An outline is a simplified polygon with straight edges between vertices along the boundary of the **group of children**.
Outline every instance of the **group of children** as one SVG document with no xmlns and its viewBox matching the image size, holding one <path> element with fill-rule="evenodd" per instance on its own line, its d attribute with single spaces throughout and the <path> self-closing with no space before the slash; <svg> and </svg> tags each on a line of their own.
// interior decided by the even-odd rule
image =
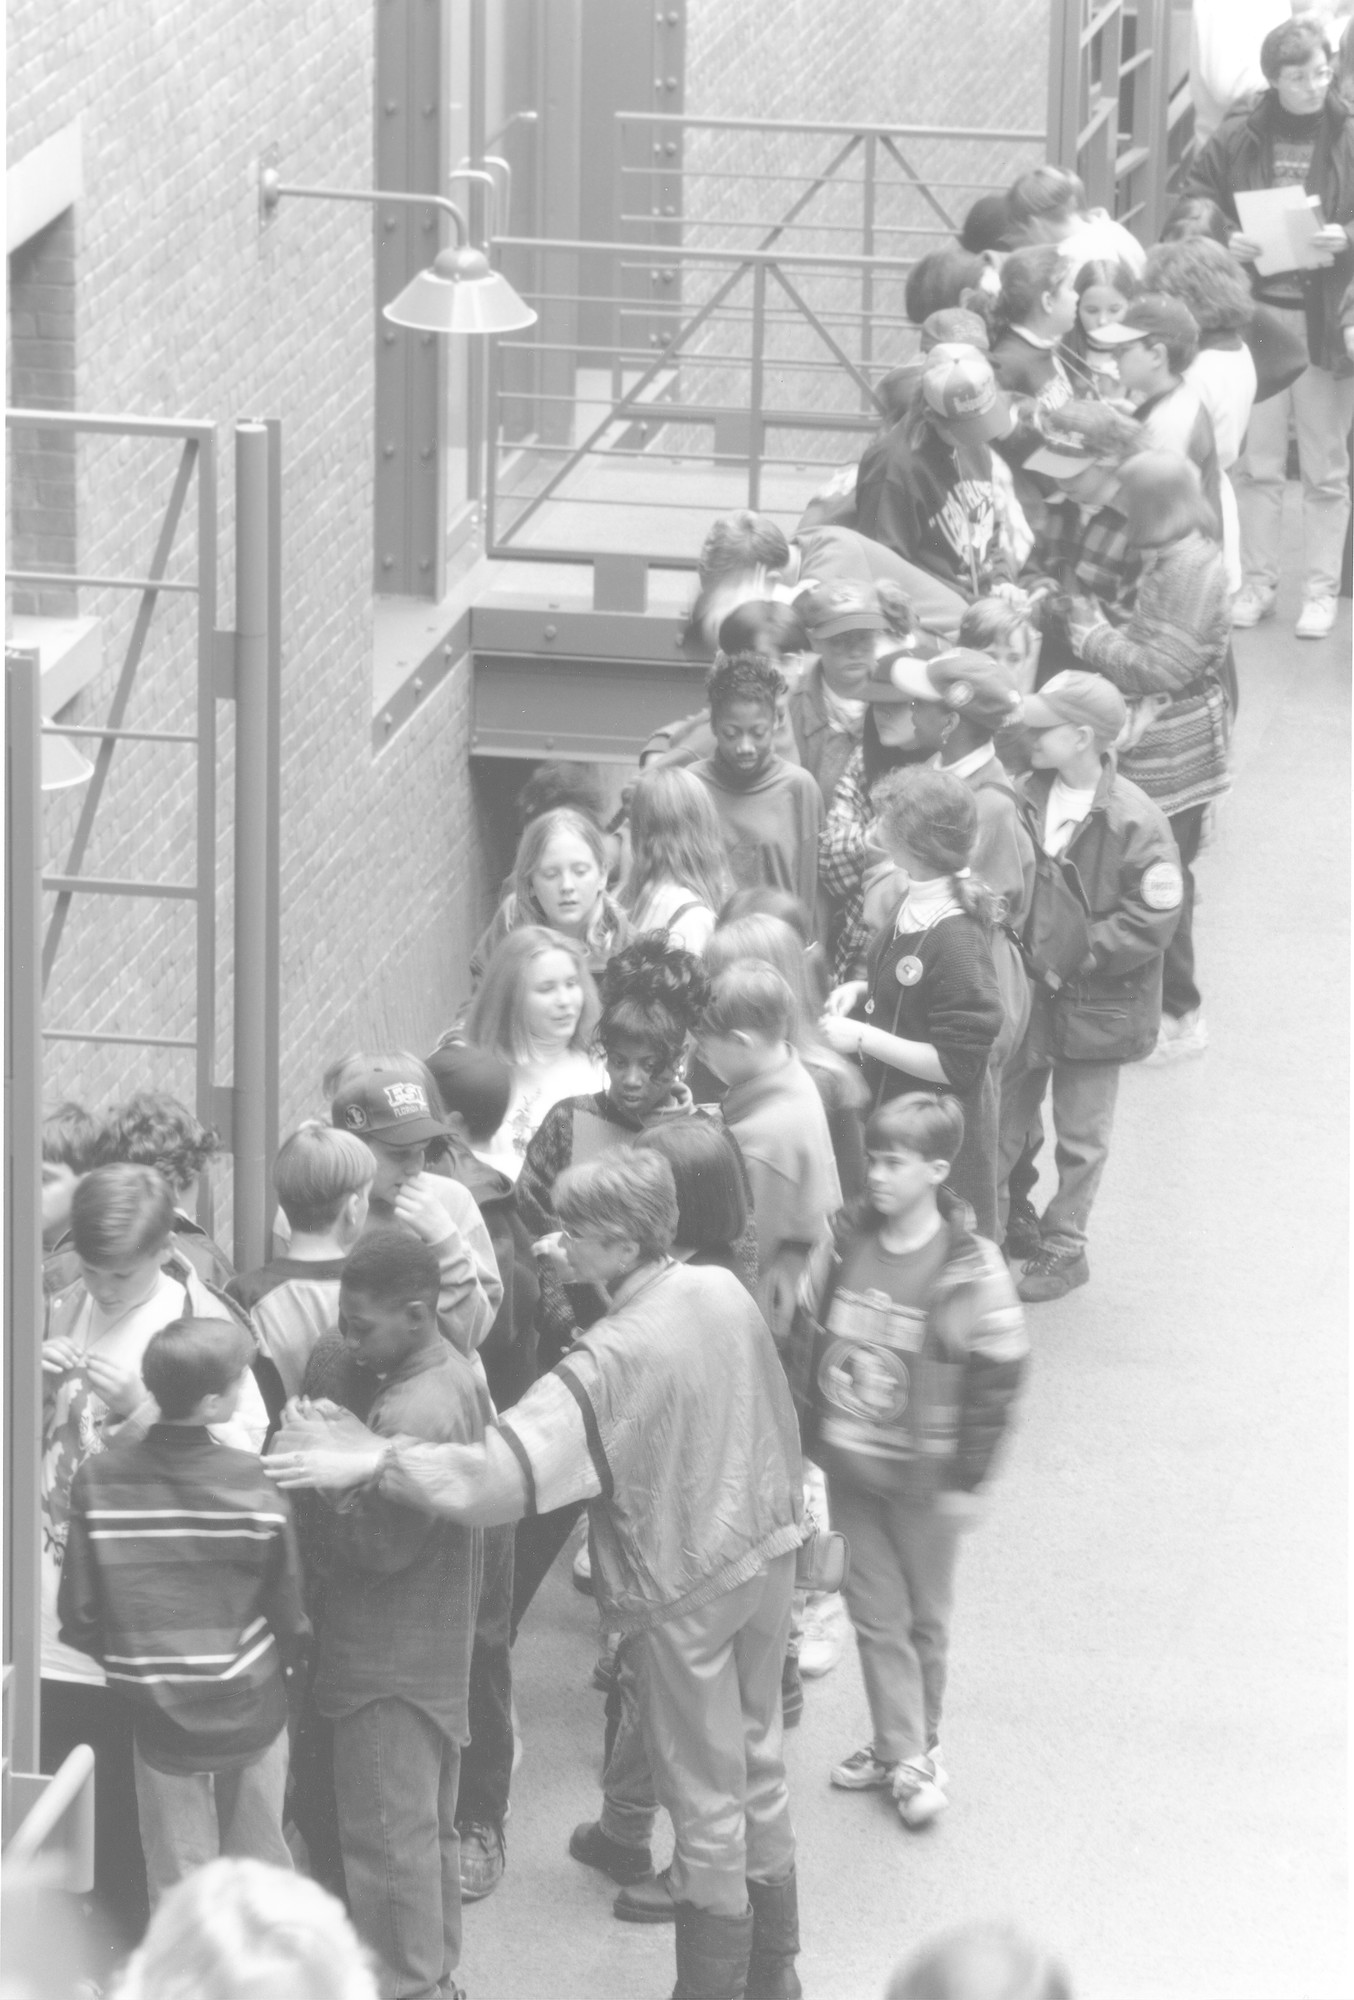
<svg viewBox="0 0 1354 2000">
<path fill-rule="evenodd" d="M 576 769 L 542 765 L 529 785 L 514 870 L 472 958 L 470 999 L 426 1060 L 406 1051 L 345 1056 L 275 1162 L 278 1252 L 262 1270 L 236 1274 L 189 1211 L 216 1138 L 163 1093 L 144 1092 L 100 1118 L 63 1104 L 44 1134 L 43 1765 L 94 1744 L 98 1889 L 130 1937 L 168 1886 L 218 1853 L 304 1866 L 345 1900 L 389 1995 L 455 1994 L 463 1905 L 497 1886 L 516 1755 L 511 1648 L 542 1580 L 589 1505 L 596 1539 L 608 1485 L 567 1477 L 532 1417 L 514 1433 L 510 1412 L 548 1376 L 579 1406 L 580 1357 L 609 1355 L 637 1272 L 713 1266 L 736 1280 L 770 1332 L 798 1414 L 807 1474 L 793 1517 L 844 1533 L 852 1556 L 843 1592 L 858 1645 L 873 1733 L 830 1771 L 835 1786 L 885 1791 L 906 1827 L 925 1826 L 948 1802 L 940 1735 L 954 1572 L 1019 1395 L 1028 1351 L 1022 1311 L 1088 1282 L 1087 1236 L 1125 1063 L 1172 1060 L 1207 1046 L 1192 947 L 1193 865 L 1227 774 L 1236 685 L 1229 626 L 1252 622 L 1231 482 L 1255 399 L 1282 392 L 1280 350 L 1207 203 L 1185 201 L 1152 253 L 1085 205 L 1074 177 L 1047 167 L 974 207 L 962 242 L 921 261 L 907 289 L 923 352 L 880 385 L 889 420 L 848 484 L 824 490 L 793 536 L 761 514 L 722 518 L 706 537 L 689 639 L 712 655 L 706 710 L 657 731 L 614 821 Z M 700 1839 L 653 1737 L 647 1641 L 611 1629 L 595 1677 L 607 1695 L 601 1808 L 573 1830 L 568 1852 L 616 1881 L 619 1917 L 679 1923 L 679 1992 L 793 2000 L 798 1919 L 779 1818 L 771 1878 L 754 1881 L 743 1971 L 692 1925 L 702 1867 L 719 1886 L 711 1912 L 733 1925 L 725 1861 L 693 1859 Z M 382 1475 L 325 1495 L 324 1462 L 294 1504 L 267 1475 L 269 1438 L 310 1409 L 347 1442 L 376 1435 L 398 1453 L 500 1440 L 519 1460 L 528 1506 L 470 1525 Z M 577 1175 L 605 1159 L 616 1204 L 672 1199 L 671 1222 L 627 1265 L 578 1224 Z M 807 1575 L 793 1598 L 774 1731 L 797 1720 L 805 1674 L 831 1663 L 830 1606 Z M 678 1827 L 674 1869 L 654 1873 L 651 1832 L 660 1800 Z M 1046 1098 L 1056 1139 L 1053 1192 L 1035 1207 Z M 1303 40 L 1268 51 L 1282 79 Z"/>
</svg>

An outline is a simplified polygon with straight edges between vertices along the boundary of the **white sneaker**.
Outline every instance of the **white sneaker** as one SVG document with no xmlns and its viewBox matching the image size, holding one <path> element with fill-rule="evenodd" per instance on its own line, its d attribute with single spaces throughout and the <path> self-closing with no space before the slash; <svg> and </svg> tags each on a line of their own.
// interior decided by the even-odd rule
<svg viewBox="0 0 1354 2000">
<path fill-rule="evenodd" d="M 1200 1009 L 1177 1019 L 1163 1014 L 1156 1047 L 1145 1060 L 1147 1064 L 1157 1066 L 1203 1054 L 1209 1045 L 1209 1030 Z"/>
<path fill-rule="evenodd" d="M 1296 636 L 1307 639 L 1322 639 L 1331 632 L 1336 621 L 1337 609 L 1336 599 L 1330 595 L 1306 598 L 1295 628 Z"/>
<path fill-rule="evenodd" d="M 843 1650 L 842 1609 L 840 1596 L 832 1595 L 817 1601 L 811 1600 L 807 1606 L 800 1632 L 798 1659 L 800 1673 L 803 1678 L 818 1678 L 826 1675 L 838 1664 Z"/>
<path fill-rule="evenodd" d="M 938 1780 L 932 1756 L 923 1757 L 899 1763 L 894 1773 L 892 1787 L 895 1804 L 900 1818 L 907 1827 L 916 1829 L 930 1823 L 948 1804 L 948 1799 Z"/>
<path fill-rule="evenodd" d="M 593 1595 L 593 1588 L 589 1542 L 585 1539 L 575 1556 L 572 1567 L 573 1586 L 583 1594 Z"/>
<path fill-rule="evenodd" d="M 1234 628 L 1250 628 L 1255 626 L 1263 619 L 1274 615 L 1276 606 L 1276 589 L 1272 586 L 1261 584 L 1248 584 L 1243 586 L 1232 604 L 1231 621 Z"/>
</svg>

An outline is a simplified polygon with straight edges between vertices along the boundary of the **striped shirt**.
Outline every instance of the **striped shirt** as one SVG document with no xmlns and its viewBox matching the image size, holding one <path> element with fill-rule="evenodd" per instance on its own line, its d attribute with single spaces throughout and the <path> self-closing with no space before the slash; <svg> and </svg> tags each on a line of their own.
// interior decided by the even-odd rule
<svg viewBox="0 0 1354 2000">
<path fill-rule="evenodd" d="M 290 1506 L 250 1454 L 216 1443 L 204 1426 L 154 1424 L 144 1438 L 115 1445 L 82 1465 L 72 1485 L 69 1530 L 58 1596 L 61 1640 L 101 1661 L 109 1684 L 133 1706 L 138 1747 L 148 1763 L 167 1771 L 223 1770 L 251 1762 L 275 1739 L 287 1719 L 282 1650 L 290 1651 L 309 1634 Z"/>
</svg>

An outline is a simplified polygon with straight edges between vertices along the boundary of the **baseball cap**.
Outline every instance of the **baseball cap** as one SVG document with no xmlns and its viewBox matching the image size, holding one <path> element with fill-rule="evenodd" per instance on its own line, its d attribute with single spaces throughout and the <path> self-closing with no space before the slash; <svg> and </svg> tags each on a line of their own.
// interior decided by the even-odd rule
<svg viewBox="0 0 1354 2000">
<path fill-rule="evenodd" d="M 920 330 L 923 353 L 933 349 L 940 344 L 970 346 L 985 352 L 990 346 L 987 327 L 979 313 L 961 307 L 942 308 L 931 314 L 923 322 Z"/>
<path fill-rule="evenodd" d="M 999 390 L 989 361 L 975 346 L 961 343 L 941 343 L 931 350 L 921 384 L 925 401 L 959 442 L 984 443 L 1005 436 L 1011 429 L 1011 410 L 1005 394 Z"/>
<path fill-rule="evenodd" d="M 799 614 L 812 639 L 828 638 L 850 631 L 883 631 L 883 619 L 874 590 L 868 585 L 849 582 L 820 584 L 796 601 Z"/>
<path fill-rule="evenodd" d="M 1118 737 L 1127 719 L 1127 708 L 1122 694 L 1107 679 L 1092 673 L 1068 670 L 1054 676 L 1034 693 L 1025 696 L 1018 718 L 1021 724 L 1033 730 L 1042 730 L 1066 723 L 1092 726 L 1098 743 L 1109 744 Z"/>
<path fill-rule="evenodd" d="M 1020 699 L 1013 672 L 984 652 L 969 648 L 953 648 L 928 660 L 900 653 L 888 664 L 892 684 L 906 699 L 939 703 L 957 713 L 965 714 L 980 726 L 996 730 L 1014 718 Z"/>
<path fill-rule="evenodd" d="M 1106 324 L 1089 335 L 1092 345 L 1105 348 L 1128 345 L 1144 338 L 1172 344 L 1197 342 L 1199 335 L 1198 323 L 1186 305 L 1178 299 L 1163 293 L 1148 292 L 1141 295 L 1131 303 L 1120 320 Z"/>
<path fill-rule="evenodd" d="M 406 1062 L 395 1062 L 359 1074 L 341 1086 L 330 1105 L 332 1125 L 364 1136 L 413 1145 L 445 1136 L 445 1127 L 430 1106 L 422 1066 Z"/>
</svg>

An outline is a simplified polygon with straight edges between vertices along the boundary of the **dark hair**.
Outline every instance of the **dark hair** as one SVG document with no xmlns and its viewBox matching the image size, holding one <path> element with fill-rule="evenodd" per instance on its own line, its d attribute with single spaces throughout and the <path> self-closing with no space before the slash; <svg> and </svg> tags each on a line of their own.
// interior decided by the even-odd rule
<svg viewBox="0 0 1354 2000">
<path fill-rule="evenodd" d="M 729 656 L 750 653 L 770 658 L 811 650 L 809 637 L 797 610 L 793 605 L 777 601 L 750 600 L 729 612 L 718 627 L 718 644 L 720 651 Z"/>
<path fill-rule="evenodd" d="M 1188 307 L 1183 307 L 1187 322 L 1176 335 L 1148 334 L 1143 336 L 1148 347 L 1158 346 L 1163 349 L 1167 367 L 1173 376 L 1182 376 L 1197 354 L 1199 331 L 1198 325 Z M 1154 299 L 1162 299 L 1167 294 L 1144 292 L 1139 295 L 1138 306 L 1140 310 Z M 1173 302 L 1178 307 L 1183 305 L 1177 297 Z"/>
<path fill-rule="evenodd" d="M 873 1112 L 865 1127 L 864 1142 L 867 1151 L 879 1150 L 888 1145 L 900 1146 L 926 1160 L 955 1161 L 964 1138 L 964 1115 L 958 1099 L 951 1095 L 911 1092 L 889 1100 Z"/>
<path fill-rule="evenodd" d="M 394 1223 L 374 1225 L 366 1230 L 349 1253 L 341 1275 L 341 1288 L 390 1304 L 425 1302 L 435 1314 L 440 1290 L 440 1267 L 436 1251 L 410 1228 Z"/>
<path fill-rule="evenodd" d="M 208 1396 L 222 1393 L 229 1389 L 251 1362 L 256 1348 L 248 1328 L 231 1318 L 186 1318 L 171 1323 L 152 1335 L 141 1358 L 141 1377 L 165 1420 L 184 1420 Z"/>
<path fill-rule="evenodd" d="M 757 653 L 745 652 L 729 656 L 719 653 L 707 677 L 707 700 L 711 717 L 737 701 L 747 701 L 766 706 L 774 714 L 788 690 L 786 679 L 772 661 Z"/>
<path fill-rule="evenodd" d="M 538 764 L 517 795 L 515 803 L 520 829 L 546 812 L 566 807 L 581 813 L 600 827 L 605 811 L 603 797 L 595 778 L 587 766 L 560 760 L 548 760 Z"/>
<path fill-rule="evenodd" d="M 41 1132 L 41 1157 L 45 1162 L 62 1164 L 81 1176 L 99 1164 L 105 1127 L 82 1106 L 67 1099 L 43 1117 Z"/>
<path fill-rule="evenodd" d="M 193 1113 L 177 1099 L 166 1093 L 141 1091 L 109 1113 L 101 1149 L 103 1161 L 132 1163 L 156 1168 L 177 1195 L 199 1176 L 207 1161 L 219 1151 L 220 1141 L 215 1129 L 201 1125 Z"/>
<path fill-rule="evenodd" d="M 999 335 L 1026 322 L 1031 315 L 1038 312 L 1044 295 L 1057 290 L 1061 279 L 1071 273 L 1071 262 L 1057 244 L 1040 244 L 1016 250 L 1003 261 L 1000 288 L 995 308 L 996 328 Z"/>
<path fill-rule="evenodd" d="M 958 241 L 963 250 L 974 255 L 1004 248 L 1011 225 L 1008 191 L 981 194 L 970 206 L 966 213 Z"/>
<path fill-rule="evenodd" d="M 1127 301 L 1132 299 L 1140 289 L 1138 281 L 1130 266 L 1121 259 L 1107 258 L 1094 258 L 1086 261 L 1078 268 L 1074 280 L 1074 288 L 1080 300 L 1087 291 L 1097 286 L 1102 286 L 1115 291 Z"/>
<path fill-rule="evenodd" d="M 795 931 L 806 947 L 813 942 L 813 922 L 803 904 L 791 892 L 763 885 L 736 890 L 725 902 L 717 914 L 718 926 L 722 927 L 750 916 L 769 916 L 779 919 Z"/>
<path fill-rule="evenodd" d="M 703 1032 L 720 1037 L 742 1032 L 770 1040 L 788 1040 L 795 1020 L 795 1000 L 790 986 L 779 972 L 761 962 L 744 962 L 727 968 L 714 979 L 711 999 L 702 1022 Z"/>
<path fill-rule="evenodd" d="M 863 722 L 861 743 L 862 773 L 865 789 L 868 795 L 876 782 L 887 774 L 925 760 L 928 754 L 915 744 L 901 746 L 885 745 L 880 738 L 873 705 L 867 705 Z"/>
<path fill-rule="evenodd" d="M 1168 213 L 1159 238 L 1162 243 L 1187 240 L 1198 237 L 1208 237 L 1226 247 L 1231 235 L 1231 223 L 1221 207 L 1208 196 L 1181 196 Z"/>
<path fill-rule="evenodd" d="M 905 846 L 920 861 L 951 878 L 952 890 L 965 913 L 990 930 L 1001 902 L 985 884 L 966 873 L 979 830 L 976 802 L 970 787 L 944 770 L 926 765 L 914 765 L 885 776 L 872 794 L 886 842 Z"/>
<path fill-rule="evenodd" d="M 710 996 L 709 981 L 697 957 L 669 941 L 667 932 L 650 932 L 642 935 L 611 957 L 602 975 L 602 1008 L 596 1039 L 605 1050 L 618 1038 L 629 1037 L 654 1046 L 675 1061 L 698 1026 Z"/>
<path fill-rule="evenodd" d="M 451 1044 L 438 1048 L 426 1059 L 445 1112 L 462 1117 L 468 1137 L 475 1142 L 487 1141 L 499 1128 L 507 1114 L 512 1084 L 512 1071 L 501 1055 L 492 1050 L 468 1044 Z"/>
<path fill-rule="evenodd" d="M 979 290 L 987 267 L 982 257 L 974 254 L 952 242 L 921 257 L 909 272 L 905 285 L 905 308 L 908 319 L 918 328 L 934 312 L 947 308 L 971 305 L 970 294 Z"/>
<path fill-rule="evenodd" d="M 126 1256 L 139 1260 L 167 1245 L 174 1226 L 174 1209 L 171 1191 L 163 1176 L 152 1167 L 128 1163 L 117 1163 L 94 1169 L 82 1178 L 72 1197 L 70 1224 L 75 1250 L 82 1261 L 103 1266 Z"/>
<path fill-rule="evenodd" d="M 1012 224 L 1020 231 L 1035 222 L 1063 218 L 1084 211 L 1086 200 L 1085 185 L 1076 174 L 1060 166 L 1044 163 L 1019 176 L 1009 189 L 1008 204 Z"/>
<path fill-rule="evenodd" d="M 672 1167 L 663 1156 L 631 1146 L 567 1168 L 553 1183 L 553 1205 L 565 1227 L 592 1225 L 601 1234 L 634 1239 L 644 1260 L 665 1256 L 675 1239 L 678 1222 L 678 1207 Z"/>
<path fill-rule="evenodd" d="M 670 1119 L 637 1135 L 633 1149 L 646 1148 L 664 1157 L 671 1168 L 677 1200 L 677 1225 L 674 1243 L 681 1248 L 699 1250 L 732 1244 L 742 1236 L 749 1221 L 745 1177 L 730 1137 L 722 1127 L 701 1116 Z"/>
<path fill-rule="evenodd" d="M 1240 332 L 1254 317 L 1254 302 L 1243 268 L 1224 246 L 1203 235 L 1185 240 L 1158 244 L 1149 255 L 1144 278 L 1147 288 L 1174 297 L 1190 308 L 1201 334 Z"/>
<path fill-rule="evenodd" d="M 1318 51 L 1333 61 L 1334 53 L 1322 22 L 1311 14 L 1301 14 L 1281 23 L 1266 34 L 1260 45 L 1259 62 L 1262 73 L 1271 86 L 1276 85 L 1284 68 L 1304 66 Z"/>
</svg>

